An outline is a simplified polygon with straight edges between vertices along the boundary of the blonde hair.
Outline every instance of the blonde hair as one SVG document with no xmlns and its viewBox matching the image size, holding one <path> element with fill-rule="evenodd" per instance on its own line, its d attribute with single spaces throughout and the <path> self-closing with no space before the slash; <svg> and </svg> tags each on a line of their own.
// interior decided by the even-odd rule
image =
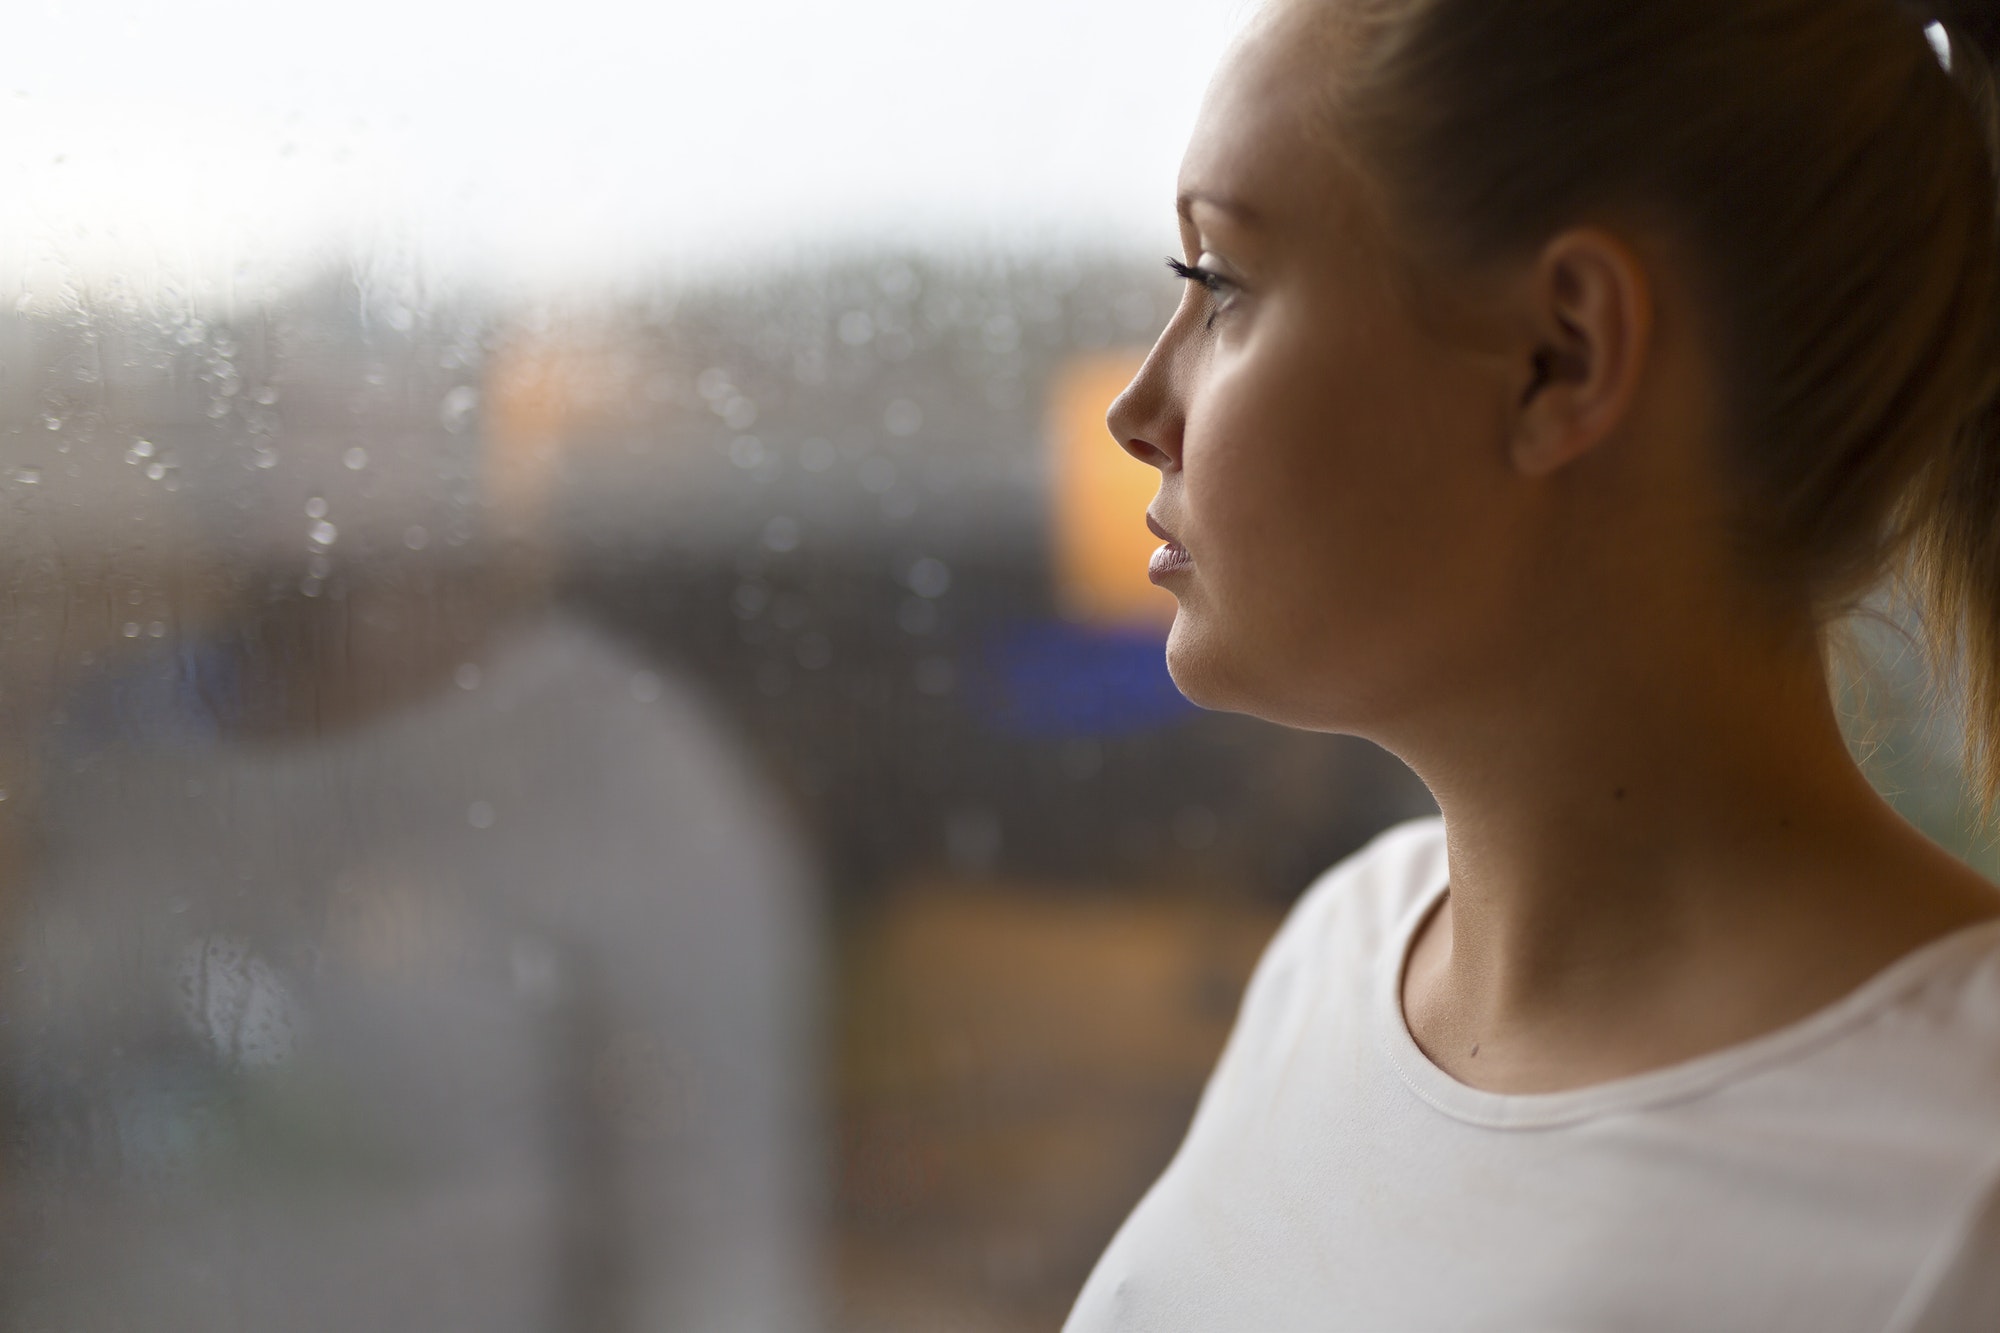
<svg viewBox="0 0 2000 1333">
<path fill-rule="evenodd" d="M 1932 664 L 1964 682 L 1969 779 L 1989 817 L 2000 793 L 2000 301 L 1996 301 L 1996 165 L 2000 154 L 1992 57 L 2000 42 L 2000 6 L 1943 3 L 1925 10 L 1883 0 L 1347 0 L 1338 11 L 1348 58 L 1335 96 L 1342 136 L 1381 187 L 1394 226 L 1427 266 L 1477 265 L 1529 255 L 1563 225 L 1608 209 L 1655 219 L 1693 257 L 1732 424 L 1725 463 L 1743 569 L 1807 602 L 1825 634 L 1891 576 L 1907 578 L 1920 594 Z M 1933 20 L 1950 39 L 1949 69 L 1926 35 Z"/>
</svg>

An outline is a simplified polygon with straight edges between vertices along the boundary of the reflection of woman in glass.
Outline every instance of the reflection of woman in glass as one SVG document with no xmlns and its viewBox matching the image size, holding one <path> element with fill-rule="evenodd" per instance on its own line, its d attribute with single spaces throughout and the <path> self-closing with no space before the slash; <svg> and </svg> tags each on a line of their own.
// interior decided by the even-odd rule
<svg viewBox="0 0 2000 1333">
<path fill-rule="evenodd" d="M 1887 576 L 1908 574 L 1945 662 L 1963 649 L 1975 775 L 2000 787 L 2000 307 L 1991 68 L 2000 7 L 1921 13 L 1887 0 L 1277 0 L 1233 51 L 1206 102 L 1179 181 L 1187 298 L 1110 417 L 1120 442 L 1160 471 L 1153 573 L 1180 602 L 1167 653 L 1176 682 L 1199 704 L 1374 739 L 1407 761 L 1434 791 L 1443 816 L 1396 827 L 1315 884 L 1264 957 L 1183 1147 L 1098 1264 L 1070 1329 L 2000 1329 L 2000 894 L 1885 805 L 1849 756 L 1826 680 L 1834 626 Z"/>
</svg>

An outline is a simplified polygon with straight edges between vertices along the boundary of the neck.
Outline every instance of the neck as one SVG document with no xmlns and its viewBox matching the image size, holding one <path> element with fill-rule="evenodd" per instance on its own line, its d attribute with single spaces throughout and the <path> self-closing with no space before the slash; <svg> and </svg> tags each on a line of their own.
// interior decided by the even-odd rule
<svg viewBox="0 0 2000 1333">
<path fill-rule="evenodd" d="M 1708 637 L 1663 635 L 1621 660 L 1646 663 L 1643 671 L 1543 653 L 1514 698 L 1484 700 L 1408 741 L 1404 755 L 1437 797 L 1448 831 L 1450 894 L 1413 951 L 1405 981 L 1406 1012 L 1421 1045 L 1455 1074 L 1472 1067 L 1513 1088 L 1560 1086 L 1642 1069 L 1746 1037 L 1830 1001 L 1908 948 L 2000 905 L 1878 798 L 1847 752 L 1812 635 L 1736 640 Z"/>
</svg>

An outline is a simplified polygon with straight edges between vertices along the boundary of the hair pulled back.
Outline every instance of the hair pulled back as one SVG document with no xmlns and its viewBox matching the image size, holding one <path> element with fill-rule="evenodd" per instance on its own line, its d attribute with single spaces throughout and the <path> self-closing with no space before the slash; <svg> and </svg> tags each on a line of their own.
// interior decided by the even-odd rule
<svg viewBox="0 0 2000 1333">
<path fill-rule="evenodd" d="M 1427 270 L 1526 257 L 1563 226 L 1612 209 L 1654 222 L 1692 255 L 1731 426 L 1722 458 L 1744 570 L 1807 606 L 1825 634 L 1889 576 L 1907 577 L 1920 595 L 1932 661 L 1944 678 L 1962 677 L 1968 718 L 1968 768 L 1986 813 L 2000 796 L 2000 295 L 1996 295 L 1996 200 L 2000 195 L 1993 59 L 2000 50 L 2000 2 L 1837 0 L 1350 0 L 1340 6 L 1354 59 L 1336 92 L 1344 134 L 1383 186 L 1393 225 Z M 1924 30 L 1935 21 L 1950 39 L 1949 72 Z"/>
</svg>

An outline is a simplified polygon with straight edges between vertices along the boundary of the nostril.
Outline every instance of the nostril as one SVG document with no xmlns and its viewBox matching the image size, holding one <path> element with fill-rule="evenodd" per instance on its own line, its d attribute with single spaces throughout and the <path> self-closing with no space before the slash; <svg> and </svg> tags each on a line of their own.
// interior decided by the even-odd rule
<svg viewBox="0 0 2000 1333">
<path fill-rule="evenodd" d="M 1127 454 L 1150 466 L 1165 472 L 1175 465 L 1179 419 L 1164 374 L 1158 344 L 1131 373 L 1129 379 L 1104 412 L 1105 425 Z"/>
<path fill-rule="evenodd" d="M 1126 452 L 1139 460 L 1151 466 L 1165 468 L 1171 461 L 1171 455 L 1146 440 L 1135 438 L 1124 438 L 1121 443 Z"/>
</svg>

